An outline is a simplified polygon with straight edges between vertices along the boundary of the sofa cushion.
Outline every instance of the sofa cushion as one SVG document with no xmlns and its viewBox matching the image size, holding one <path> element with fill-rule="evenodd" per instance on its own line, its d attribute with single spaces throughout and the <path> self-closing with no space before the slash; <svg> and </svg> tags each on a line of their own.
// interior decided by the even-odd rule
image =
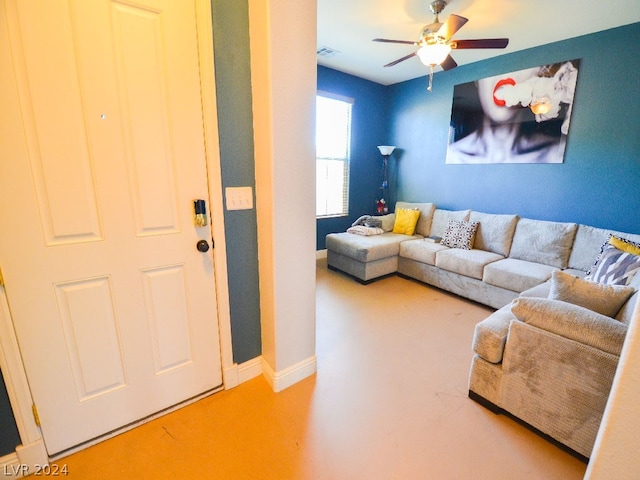
<svg viewBox="0 0 640 480">
<path fill-rule="evenodd" d="M 592 267 L 599 252 L 603 244 L 607 241 L 609 234 L 607 230 L 585 225 L 579 225 L 577 230 L 568 264 L 569 268 L 582 270 L 586 272 Z"/>
<path fill-rule="evenodd" d="M 400 243 L 404 241 L 418 238 L 420 237 L 397 234 L 389 232 L 378 235 L 370 236 L 362 236 L 344 232 L 328 234 L 326 238 L 326 243 L 327 249 L 362 262 L 368 262 L 396 255 L 398 255 Z"/>
<path fill-rule="evenodd" d="M 507 258 L 486 266 L 482 278 L 485 283 L 517 292 L 521 292 L 535 286 L 548 280 L 557 268 L 551 266 L 512 258 Z"/>
<path fill-rule="evenodd" d="M 477 249 L 467 250 L 453 248 L 453 249 L 442 250 L 436 253 L 436 266 L 442 269 L 469 277 L 481 280 L 483 275 L 483 271 L 486 265 L 504 259 L 504 257 L 495 253 Z"/>
<path fill-rule="evenodd" d="M 400 209 L 416 209 L 420 211 L 420 216 L 417 223 L 415 231 L 416 234 L 426 237 L 430 235 L 431 223 L 433 218 L 433 214 L 435 210 L 435 204 L 431 203 L 397 202 L 395 208 L 396 213 Z"/>
<path fill-rule="evenodd" d="M 447 247 L 454 248 L 459 248 L 467 250 L 472 250 L 478 226 L 478 222 L 469 222 L 465 221 L 449 220 L 447 227 L 441 241 L 441 244 Z"/>
<path fill-rule="evenodd" d="M 524 297 L 519 297 L 512 302 L 511 310 L 516 319 L 542 329 L 615 355 L 620 355 L 627 330 L 627 325 L 583 307 L 556 300 Z"/>
<path fill-rule="evenodd" d="M 506 257 L 509 256 L 515 229 L 518 219 L 518 215 L 491 214 L 473 211 L 469 214 L 469 221 L 479 223 L 475 241 L 474 248 L 488 251 L 496 253 Z"/>
<path fill-rule="evenodd" d="M 449 220 L 466 221 L 469 219 L 470 210 L 455 211 L 440 209 L 435 209 L 430 230 L 429 236 L 434 237 L 443 237 L 446 228 L 448 224 Z"/>
<path fill-rule="evenodd" d="M 640 269 L 640 256 L 625 252 L 608 243 L 604 246 L 594 265 L 587 274 L 586 279 L 606 284 L 615 285 L 628 285 L 636 274 Z"/>
<path fill-rule="evenodd" d="M 413 235 L 416 229 L 416 225 L 420 216 L 420 211 L 416 209 L 409 209 L 401 208 L 396 211 L 396 215 L 393 229 L 393 233 L 409 235 Z"/>
<path fill-rule="evenodd" d="M 550 299 L 559 300 L 581 306 L 609 317 L 615 317 L 618 312 L 624 304 L 635 291 L 635 288 L 629 286 L 615 285 L 606 285 L 578 278 L 562 271 L 556 271 L 552 273 L 551 283 L 551 287 L 548 298 Z"/>
<path fill-rule="evenodd" d="M 518 220 L 509 257 L 539 263 L 559 268 L 566 268 L 577 228 L 577 224 L 524 219 Z"/>
<path fill-rule="evenodd" d="M 579 224 L 576 234 L 568 264 L 569 268 L 581 270 L 585 272 L 591 268 L 602 246 L 607 240 L 611 234 L 636 242 L 640 242 L 640 235 L 623 233 Z"/>
<path fill-rule="evenodd" d="M 497 364 L 502 361 L 503 354 L 510 323 L 515 318 L 511 311 L 511 305 L 510 304 L 501 308 L 482 321 L 476 324 L 472 345 L 473 351 L 485 360 L 492 363 Z"/>
<path fill-rule="evenodd" d="M 412 240 L 400 243 L 399 257 L 407 258 L 424 264 L 435 265 L 437 252 L 448 248 L 438 243 L 432 242 L 427 239 L 420 239 L 416 240 Z"/>
</svg>

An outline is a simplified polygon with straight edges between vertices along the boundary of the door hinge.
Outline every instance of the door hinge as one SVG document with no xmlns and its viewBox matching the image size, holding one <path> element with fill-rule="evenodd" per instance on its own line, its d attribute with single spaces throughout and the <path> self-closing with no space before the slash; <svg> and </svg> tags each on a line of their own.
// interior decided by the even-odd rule
<svg viewBox="0 0 640 480">
<path fill-rule="evenodd" d="M 38 427 L 40 427 L 41 426 L 40 419 L 37 408 L 35 404 L 32 404 L 32 411 L 35 422 Z"/>
</svg>

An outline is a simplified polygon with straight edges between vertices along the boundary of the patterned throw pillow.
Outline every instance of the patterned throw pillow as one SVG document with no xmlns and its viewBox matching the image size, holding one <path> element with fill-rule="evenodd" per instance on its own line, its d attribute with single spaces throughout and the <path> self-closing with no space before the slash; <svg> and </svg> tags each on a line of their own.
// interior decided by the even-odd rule
<svg viewBox="0 0 640 480">
<path fill-rule="evenodd" d="M 599 255 L 595 263 L 588 273 L 585 279 L 605 284 L 616 285 L 629 285 L 634 276 L 640 269 L 640 256 L 625 252 L 617 248 L 607 241 L 603 246 Z"/>
<path fill-rule="evenodd" d="M 469 250 L 473 248 L 473 245 L 479 222 L 473 222 L 449 220 L 440 244 L 452 248 L 457 248 Z"/>
</svg>

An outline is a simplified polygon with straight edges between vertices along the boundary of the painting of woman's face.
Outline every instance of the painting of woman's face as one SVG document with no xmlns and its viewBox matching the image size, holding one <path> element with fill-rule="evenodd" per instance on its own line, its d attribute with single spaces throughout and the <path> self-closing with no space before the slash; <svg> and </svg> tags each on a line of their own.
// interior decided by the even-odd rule
<svg viewBox="0 0 640 480">
<path fill-rule="evenodd" d="M 492 76 L 455 86 L 452 108 L 449 144 L 447 150 L 446 163 L 562 163 L 577 79 L 579 60 L 572 60 L 560 63 L 538 66 Z"/>
<path fill-rule="evenodd" d="M 521 111 L 522 105 L 507 106 L 501 94 L 506 89 L 510 87 L 515 87 L 526 81 L 536 77 L 540 69 L 536 67 L 507 74 L 498 75 L 481 79 L 476 82 L 479 98 L 484 114 L 489 117 L 492 121 L 497 123 L 501 122 L 512 121 L 517 114 Z"/>
</svg>

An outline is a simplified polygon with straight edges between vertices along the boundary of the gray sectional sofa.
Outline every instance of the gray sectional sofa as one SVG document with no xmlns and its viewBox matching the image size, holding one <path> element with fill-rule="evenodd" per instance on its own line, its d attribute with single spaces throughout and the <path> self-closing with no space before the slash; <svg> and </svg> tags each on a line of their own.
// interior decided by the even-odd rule
<svg viewBox="0 0 640 480">
<path fill-rule="evenodd" d="M 583 277 L 592 265 L 602 245 L 611 233 L 639 242 L 640 236 L 573 223 L 555 222 L 522 218 L 517 215 L 492 214 L 468 210 L 454 211 L 439 209 L 432 203 L 397 202 L 396 208 L 420 209 L 421 214 L 413 236 L 392 233 L 394 213 L 387 215 L 388 225 L 384 234 L 371 236 L 362 236 L 345 232 L 328 234 L 326 240 L 328 267 L 348 274 L 361 283 L 367 283 L 387 275 L 396 273 L 451 292 L 497 309 L 507 305 L 524 291 L 548 281 L 555 270 L 564 270 Z M 472 250 L 445 247 L 436 240 L 443 236 L 449 220 L 479 222 Z"/>
<path fill-rule="evenodd" d="M 572 295 L 556 295 L 561 290 L 560 279 L 593 284 L 582 280 L 611 234 L 640 243 L 640 235 L 617 232 L 574 223 L 553 222 L 465 210 L 451 211 L 436 208 L 433 204 L 397 202 L 396 208 L 420 209 L 422 223 L 416 228 L 415 236 L 400 235 L 387 231 L 381 235 L 366 237 L 345 233 L 327 235 L 327 259 L 329 268 L 345 272 L 364 283 L 394 273 L 432 285 L 497 309 L 494 313 L 476 326 L 473 344 L 473 357 L 469 380 L 470 397 L 497 412 L 508 413 L 584 458 L 590 455 L 614 376 L 625 335 L 639 295 L 640 274 L 635 276 L 624 302 L 605 311 L 593 312 L 589 292 L 576 300 Z M 478 222 L 472 249 L 449 248 L 438 241 L 444 234 L 449 220 Z M 595 304 L 605 303 L 613 297 L 607 289 Z M 385 221 L 392 224 L 392 213 Z"/>
</svg>

